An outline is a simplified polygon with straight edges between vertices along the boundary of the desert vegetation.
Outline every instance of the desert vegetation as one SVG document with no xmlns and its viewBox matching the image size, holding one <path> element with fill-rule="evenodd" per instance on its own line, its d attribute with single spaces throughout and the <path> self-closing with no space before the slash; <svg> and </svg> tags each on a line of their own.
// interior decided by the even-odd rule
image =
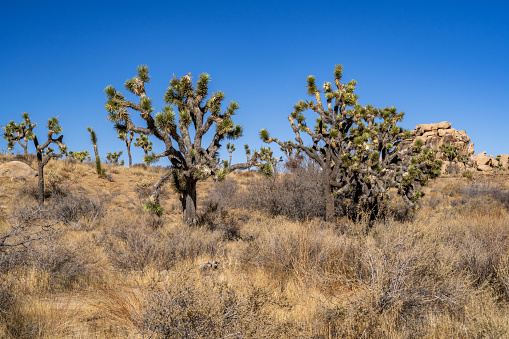
<svg viewBox="0 0 509 339">
<path fill-rule="evenodd" d="M 509 331 L 509 179 L 506 172 L 447 171 L 440 177 L 442 162 L 433 148 L 398 125 L 404 115 L 392 106 L 382 109 L 359 105 L 354 80 L 343 85 L 341 65 L 334 67 L 334 84 L 326 81 L 320 91 L 311 75 L 307 80 L 307 92 L 317 102 L 300 100 L 288 118 L 295 140 L 283 141 L 261 129 L 261 140 L 278 145 L 286 157 L 276 157 L 268 146 L 255 150 L 244 144 L 246 163 L 234 164 L 232 154 L 236 149 L 233 142 L 226 143 L 227 159 L 221 160 L 218 152 L 225 140 L 238 140 L 244 129 L 231 121 L 239 106 L 233 101 L 223 110 L 224 92 L 208 93 L 209 74 L 201 74 L 194 85 L 190 75 L 172 79 L 164 98 L 167 105 L 156 115 L 144 87 L 150 80 L 147 66 L 138 66 L 137 75 L 123 84 L 139 103 L 129 100 L 112 86 L 105 88 L 107 113 L 119 138 L 126 143 L 129 167 L 118 161 L 123 151 L 108 153 L 106 162 L 99 155 L 97 133 L 87 127 L 95 157 L 93 162 L 88 151 L 67 152 L 57 118 L 49 118 L 47 140 L 40 145 L 27 112 L 22 115 L 23 123 L 3 126 L 9 149 L 19 142 L 24 154 L 0 153 L 0 166 L 15 160 L 39 169 L 39 178 L 0 177 L 0 338 L 377 338 L 508 337 Z M 440 152 L 450 163 L 467 162 L 456 146 L 441 146 Z M 144 150 L 143 164 L 132 164 L 131 141 Z M 317 115 L 315 128 L 307 127 L 305 110 Z M 153 153 L 151 139 L 164 145 L 163 153 Z M 33 141 L 37 154 L 27 154 L 28 142 Z M 159 158 L 168 158 L 170 166 L 156 165 Z M 498 157 L 499 169 L 508 160 Z M 60 154 L 50 147 L 51 143 L 59 146 Z"/>
<path fill-rule="evenodd" d="M 105 180 L 97 176 L 94 162 L 79 162 L 72 159 L 53 160 L 46 165 L 45 206 L 38 205 L 37 179 L 1 179 L 0 296 L 1 338 L 52 338 L 65 337 L 88 338 L 196 338 L 213 337 L 260 338 L 425 337 L 506 337 L 509 330 L 507 314 L 509 303 L 509 181 L 506 175 L 445 176 L 429 183 L 417 210 L 410 209 L 394 191 L 394 197 L 373 224 L 367 214 L 349 218 L 348 207 L 339 197 L 334 203 L 334 222 L 325 222 L 326 206 L 320 183 L 320 168 L 305 157 L 296 157 L 270 177 L 254 172 L 235 172 L 222 181 L 205 180 L 198 183 L 199 199 L 196 225 L 190 226 L 183 221 L 181 203 L 169 184 L 160 191 L 160 202 L 166 213 L 158 217 L 141 206 L 152 193 L 152 186 L 166 170 L 160 167 L 133 166 L 129 168 L 103 164 L 113 180 Z M 36 157 L 2 154 L 1 163 L 16 159 L 36 167 Z"/>
</svg>

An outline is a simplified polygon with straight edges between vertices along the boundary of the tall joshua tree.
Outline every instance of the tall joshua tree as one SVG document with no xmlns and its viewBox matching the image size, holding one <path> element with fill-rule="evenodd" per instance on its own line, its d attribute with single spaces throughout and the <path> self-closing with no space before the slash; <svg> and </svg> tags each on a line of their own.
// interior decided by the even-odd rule
<svg viewBox="0 0 509 339">
<path fill-rule="evenodd" d="M 44 166 L 53 158 L 61 158 L 66 152 L 66 147 L 63 143 L 63 135 L 61 135 L 57 138 L 52 135 L 57 135 L 62 132 L 62 128 L 59 124 L 57 117 L 53 117 L 48 120 L 48 130 L 47 139 L 44 143 L 40 144 L 38 138 L 32 131 L 33 127 L 29 130 L 33 134 L 30 139 L 33 141 L 36 151 L 38 167 L 38 199 L 41 206 L 44 204 Z M 23 133 L 13 134 L 17 131 L 10 131 L 6 130 L 7 136 L 13 142 L 19 141 L 25 137 Z M 59 148 L 60 154 L 55 153 L 54 149 L 49 146 L 52 144 L 56 144 Z"/>
<path fill-rule="evenodd" d="M 220 91 L 211 94 L 209 98 L 208 85 L 211 76 L 201 73 L 195 87 L 191 80 L 191 73 L 178 79 L 174 76 L 164 97 L 166 104 L 155 116 L 151 98 L 146 96 L 145 86 L 150 80 L 147 66 L 138 66 L 138 75 L 125 82 L 124 87 L 140 99 L 138 103 L 126 100 L 125 96 L 110 85 L 105 90 L 108 99 L 105 105 L 111 121 L 124 125 L 128 131 L 140 134 L 152 135 L 164 144 L 165 149 L 162 153 L 150 155 L 144 159 L 148 162 L 166 156 L 172 165 L 165 174 L 154 184 L 151 197 L 144 207 L 161 212 L 158 196 L 160 187 L 171 178 L 179 194 L 183 210 L 183 221 L 189 225 L 196 224 L 196 183 L 212 175 L 221 180 L 230 172 L 259 164 L 256 158 L 249 163 L 235 164 L 224 167 L 217 162 L 217 152 L 221 146 L 221 142 L 226 138 L 233 140 L 242 135 L 242 126 L 233 123 L 232 119 L 238 108 L 237 103 L 231 102 L 225 110 L 221 112 L 221 107 L 225 94 Z M 146 127 L 136 126 L 131 117 L 131 111 L 138 112 Z M 214 126 L 213 134 L 209 145 L 202 145 L 203 136 Z"/>
<path fill-rule="evenodd" d="M 36 124 L 31 122 L 29 115 L 29 113 L 25 112 L 22 115 L 23 121 L 17 125 L 12 119 L 9 124 L 3 127 L 4 131 L 4 137 L 8 142 L 8 150 L 10 151 L 13 147 L 16 141 L 20 144 L 24 151 L 24 155 L 28 155 L 28 141 L 34 139 L 35 135 L 32 130 L 35 128 Z"/>
<path fill-rule="evenodd" d="M 299 101 L 288 118 L 296 140 L 283 142 L 276 138 L 271 138 L 267 130 L 263 129 L 259 132 L 262 140 L 268 143 L 275 142 L 283 148 L 295 149 L 304 153 L 321 167 L 323 188 L 326 199 L 326 220 L 331 221 L 334 216 L 334 194 L 350 200 L 357 206 L 369 209 L 374 217 L 382 199 L 388 198 L 388 188 L 395 187 L 408 205 L 413 206 L 423 194 L 419 189 L 420 185 L 426 184 L 427 180 L 440 174 L 441 161 L 434 159 L 434 151 L 417 144 L 402 152 L 396 145 L 410 134 L 396 125 L 404 116 L 403 112 L 398 112 L 395 107 L 375 108 L 370 105 L 362 106 L 357 103 L 358 97 L 354 92 L 356 83 L 353 79 L 348 84 L 341 83 L 342 73 L 342 65 L 336 65 L 334 72 L 334 83 L 325 82 L 323 86 L 326 101 L 322 104 L 322 96 L 313 76 L 307 77 L 307 93 L 317 101 Z M 314 129 L 308 126 L 303 112 L 308 109 L 318 115 Z M 301 135 L 307 135 L 312 144 L 306 144 Z"/>
</svg>

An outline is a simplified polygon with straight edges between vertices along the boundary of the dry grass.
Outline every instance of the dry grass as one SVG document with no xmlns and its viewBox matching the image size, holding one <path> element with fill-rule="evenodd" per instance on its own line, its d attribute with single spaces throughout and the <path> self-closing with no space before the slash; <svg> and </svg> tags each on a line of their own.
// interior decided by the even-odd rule
<svg viewBox="0 0 509 339">
<path fill-rule="evenodd" d="M 0 337 L 11 338 L 178 338 L 182 337 L 279 338 L 423 338 L 476 337 L 500 338 L 509 336 L 509 214 L 506 197 L 509 180 L 507 176 L 477 177 L 474 181 L 460 176 L 443 178 L 430 184 L 420 209 L 412 218 L 386 216 L 369 228 L 361 215 L 355 222 L 343 216 L 334 224 L 323 223 L 301 197 L 291 197 L 303 206 L 303 215 L 291 218 L 291 204 L 274 200 L 271 205 L 284 206 L 282 214 L 247 206 L 248 192 L 259 177 L 254 173 L 235 173 L 224 183 L 208 181 L 198 184 L 201 224 L 193 228 L 183 225 L 177 199 L 168 185 L 162 201 L 167 213 L 159 218 L 145 212 L 141 206 L 147 183 L 156 181 L 163 169 L 138 166 L 133 168 L 115 167 L 110 171 L 113 181 L 98 178 L 92 165 L 58 161 L 48 163 L 48 210 L 40 219 L 53 225 L 44 238 L 13 248 L 0 247 Z M 0 205 L 0 236 L 8 234 L 19 217 L 37 206 L 31 191 L 37 180 L 16 181 L 1 178 Z M 18 239 L 35 235 L 40 225 L 33 222 L 23 229 Z M 197 266 L 210 260 L 220 261 L 218 270 L 200 271 Z M 297 192 L 302 187 L 285 183 Z"/>
</svg>

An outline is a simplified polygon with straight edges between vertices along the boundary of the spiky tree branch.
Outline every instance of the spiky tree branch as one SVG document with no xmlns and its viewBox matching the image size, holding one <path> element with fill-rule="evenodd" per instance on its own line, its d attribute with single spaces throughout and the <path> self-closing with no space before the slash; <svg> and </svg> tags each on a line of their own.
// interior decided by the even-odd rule
<svg viewBox="0 0 509 339">
<path fill-rule="evenodd" d="M 12 119 L 7 126 L 2 127 L 4 130 L 4 138 L 8 143 L 8 150 L 10 151 L 14 146 L 15 142 L 19 143 L 23 149 L 25 155 L 28 154 L 28 141 L 33 139 L 35 135 L 33 131 L 37 124 L 31 122 L 28 111 L 21 114 L 23 119 L 22 123 L 16 124 Z"/>
</svg>

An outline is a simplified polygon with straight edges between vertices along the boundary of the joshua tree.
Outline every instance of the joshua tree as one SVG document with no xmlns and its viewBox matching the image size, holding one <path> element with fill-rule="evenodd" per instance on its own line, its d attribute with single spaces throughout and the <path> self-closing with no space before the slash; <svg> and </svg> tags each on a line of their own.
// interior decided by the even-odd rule
<svg viewBox="0 0 509 339">
<path fill-rule="evenodd" d="M 232 161 L 232 154 L 236 149 L 233 143 L 232 144 L 228 143 L 227 144 L 227 152 L 229 153 L 229 157 L 228 166 L 230 166 Z"/>
<path fill-rule="evenodd" d="M 122 155 L 123 151 L 119 151 L 121 152 L 112 152 L 114 153 L 107 152 L 107 160 L 109 160 L 112 165 L 116 166 L 118 165 L 118 160 L 121 155 Z"/>
<path fill-rule="evenodd" d="M 144 161 L 147 162 L 146 159 L 149 159 L 149 154 L 147 153 L 152 151 L 152 148 L 153 142 L 148 140 L 148 136 L 143 134 L 140 134 L 140 136 L 134 139 L 137 141 L 134 144 L 134 146 L 139 147 L 143 149 L 145 154 Z"/>
<path fill-rule="evenodd" d="M 90 155 L 88 151 L 80 151 L 76 152 L 70 151 L 69 154 L 70 157 L 80 162 L 82 162 L 86 159 L 90 160 Z"/>
<path fill-rule="evenodd" d="M 307 77 L 307 86 L 308 94 L 315 97 L 316 101 L 298 101 L 288 119 L 295 135 L 295 142 L 291 141 L 282 142 L 276 138 L 271 138 L 265 128 L 260 131 L 261 139 L 268 143 L 275 142 L 283 148 L 296 149 L 304 153 L 321 167 L 323 188 L 326 199 L 326 220 L 331 221 L 334 216 L 334 195 L 351 200 L 356 206 L 371 211 L 371 217 L 375 216 L 380 202 L 388 197 L 388 188 L 397 187 L 399 193 L 409 205 L 413 206 L 423 194 L 418 188 L 430 179 L 440 174 L 441 160 L 434 160 L 434 151 L 424 148 L 419 143 L 402 152 L 396 144 L 410 136 L 410 132 L 401 130 L 396 124 L 403 119 L 404 112 L 397 112 L 396 107 L 375 108 L 370 105 L 364 107 L 357 103 L 358 96 L 354 94 L 356 83 L 353 79 L 347 84 L 341 84 L 342 66 L 337 64 L 334 71 L 334 90 L 331 82 L 325 82 L 323 86 L 326 102 L 322 105 L 322 98 L 313 76 Z M 308 109 L 318 115 L 314 128 L 307 127 L 303 112 Z M 311 146 L 306 145 L 301 134 L 308 135 L 311 140 Z"/>
<path fill-rule="evenodd" d="M 237 103 L 231 102 L 224 112 L 221 112 L 221 104 L 226 94 L 220 91 L 212 93 L 207 100 L 210 76 L 206 74 L 200 75 L 195 87 L 192 82 L 190 73 L 178 79 L 174 76 L 164 97 L 166 104 L 161 111 L 153 116 L 152 100 L 146 96 L 145 85 L 150 79 L 147 66 L 139 66 L 137 76 L 125 82 L 124 87 L 139 98 L 139 104 L 126 100 L 125 96 L 110 85 L 105 90 L 108 99 L 106 106 L 110 118 L 113 122 L 122 124 L 129 131 L 140 134 L 152 135 L 164 144 L 165 149 L 162 153 L 149 155 L 145 159 L 146 163 L 166 156 L 172 165 L 168 170 L 154 185 L 150 200 L 145 204 L 146 208 L 162 213 L 158 197 L 160 188 L 170 178 L 179 194 L 183 210 L 184 222 L 191 225 L 196 223 L 196 183 L 212 175 L 221 181 L 229 172 L 261 164 L 255 158 L 249 163 L 231 165 L 225 168 L 217 162 L 217 153 L 224 139 L 236 139 L 242 135 L 242 127 L 233 123 L 232 118 L 238 108 Z M 131 119 L 130 109 L 137 112 L 144 121 L 146 127 L 136 126 Z M 214 133 L 208 146 L 202 146 L 202 139 L 214 124 Z"/>
<path fill-rule="evenodd" d="M 8 150 L 10 151 L 13 147 L 16 141 L 22 146 L 25 155 L 29 154 L 28 153 L 28 140 L 33 140 L 34 136 L 33 129 L 35 128 L 36 124 L 30 121 L 29 113 L 26 112 L 22 113 L 23 123 L 17 124 L 11 120 L 9 124 L 3 127 L 4 131 L 4 137 L 8 142 Z"/>
<path fill-rule="evenodd" d="M 106 170 L 101 167 L 101 163 L 98 151 L 97 142 L 97 137 L 95 132 L 91 127 L 87 127 L 87 129 L 90 133 L 91 142 L 92 142 L 94 150 L 95 156 L 96 171 L 99 177 L 103 177 L 105 175 L 105 171 Z"/>
<path fill-rule="evenodd" d="M 43 167 L 53 158 L 61 158 L 66 152 L 66 147 L 63 143 L 63 134 L 57 138 L 53 138 L 53 134 L 57 135 L 62 132 L 62 128 L 59 124 L 57 117 L 53 117 L 48 120 L 48 129 L 47 140 L 42 144 L 40 144 L 36 135 L 32 132 L 33 126 L 29 132 L 33 134 L 30 139 L 33 141 L 36 151 L 38 167 L 38 199 L 41 206 L 44 204 L 44 176 Z M 14 142 L 21 140 L 26 136 L 22 133 L 14 134 L 17 131 L 11 131 L 5 137 Z M 54 149 L 50 147 L 51 144 L 55 144 L 59 146 L 60 154 L 54 153 Z M 5 133 L 8 133 L 7 128 Z"/>
<path fill-rule="evenodd" d="M 122 140 L 126 143 L 126 147 L 129 161 L 129 167 L 133 166 L 132 165 L 132 160 L 130 148 L 134 137 L 134 133 L 132 131 L 128 132 L 126 130 L 125 126 L 121 124 L 115 124 L 115 130 L 117 131 L 118 137 L 118 138 Z"/>
<path fill-rule="evenodd" d="M 248 144 L 245 144 L 244 147 L 247 159 L 247 163 L 251 162 L 250 161 L 251 151 Z M 249 169 L 248 167 L 248 171 L 251 171 L 250 167 Z"/>
</svg>

